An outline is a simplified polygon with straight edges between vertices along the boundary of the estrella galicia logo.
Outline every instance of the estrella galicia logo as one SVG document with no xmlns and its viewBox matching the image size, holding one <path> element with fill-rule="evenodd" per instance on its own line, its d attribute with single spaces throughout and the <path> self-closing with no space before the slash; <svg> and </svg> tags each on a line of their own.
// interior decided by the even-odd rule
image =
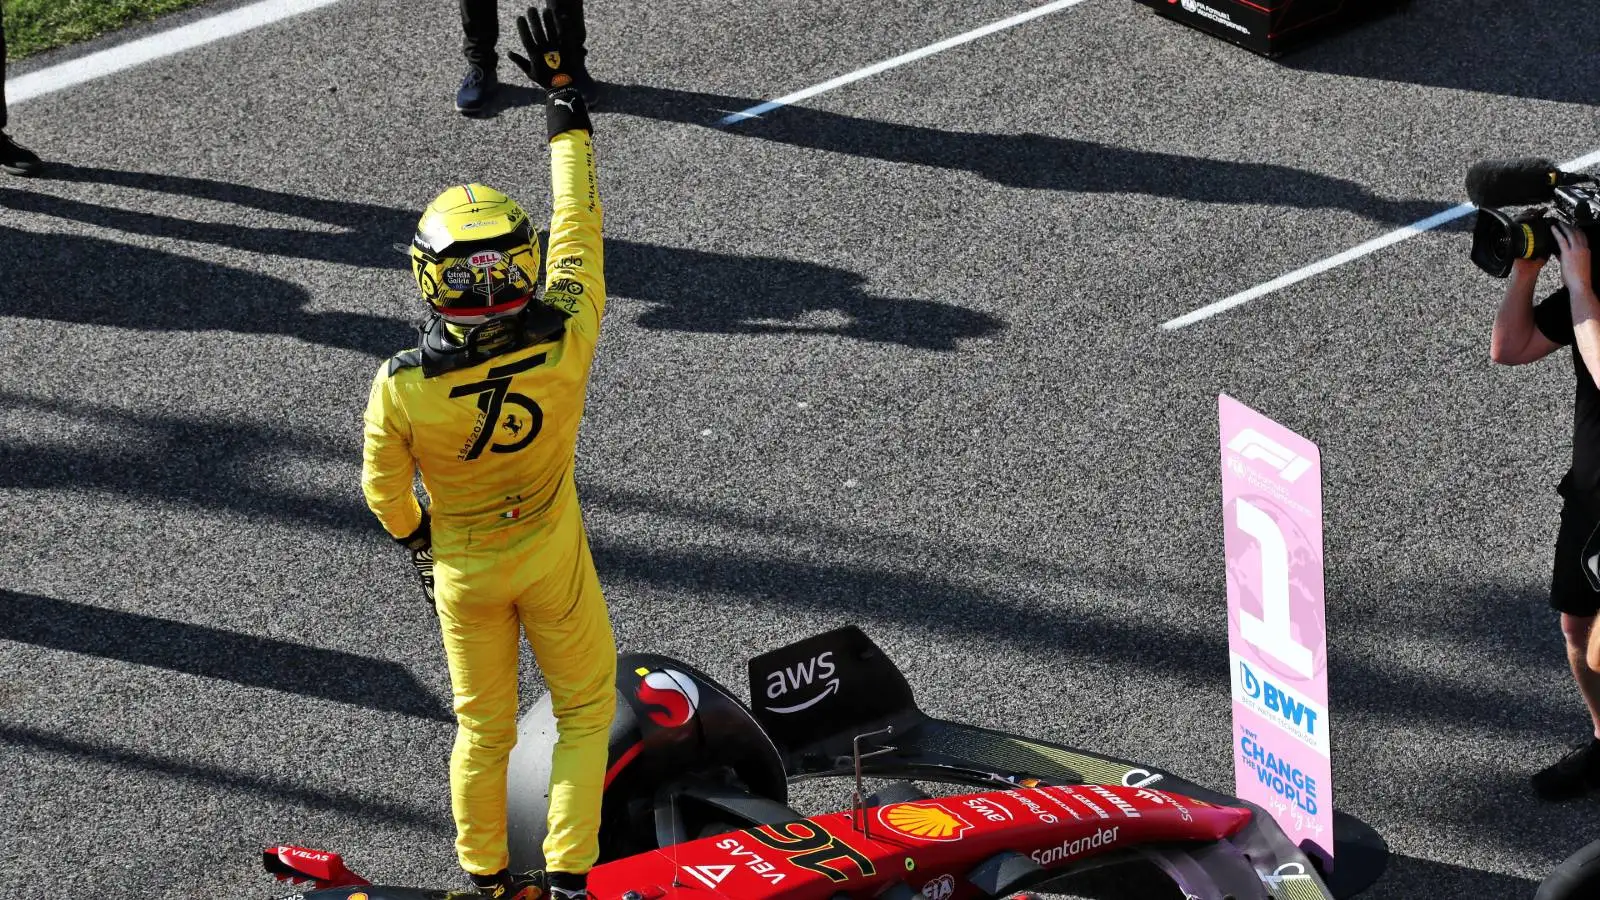
<svg viewBox="0 0 1600 900">
<path fill-rule="evenodd" d="M 635 672 L 643 677 L 635 689 L 635 695 L 647 708 L 647 713 L 652 722 L 665 728 L 676 728 L 687 724 L 697 712 L 700 700 L 698 687 L 694 680 L 684 673 L 671 669 L 650 670 L 641 668 Z"/>
</svg>

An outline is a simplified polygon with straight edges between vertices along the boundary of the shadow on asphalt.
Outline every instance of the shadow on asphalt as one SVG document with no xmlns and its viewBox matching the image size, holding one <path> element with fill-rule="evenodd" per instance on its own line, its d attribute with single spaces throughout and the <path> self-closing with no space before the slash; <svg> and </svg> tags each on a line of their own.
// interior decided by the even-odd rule
<svg viewBox="0 0 1600 900">
<path fill-rule="evenodd" d="M 377 801 L 356 795 L 310 789 L 303 786 L 303 778 L 292 781 L 245 774 L 229 769 L 193 762 L 176 760 L 108 745 L 92 743 L 20 725 L 0 723 L 0 743 L 33 752 L 53 754 L 124 769 L 149 773 L 184 781 L 196 782 L 234 792 L 257 796 L 275 803 L 296 803 L 307 809 L 338 812 L 411 827 L 443 835 L 455 833 L 446 808 L 430 811 Z"/>
<path fill-rule="evenodd" d="M 316 343 L 387 356 L 413 343 L 414 338 L 400 319 L 351 313 L 313 313 L 303 309 L 310 299 L 303 289 L 275 277 L 96 238 L 68 235 L 39 236 L 0 226 L 0 268 L 7 270 L 7 291 L 0 298 L 0 315 L 156 330 L 218 330 L 293 335 Z M 815 334 L 940 351 L 958 350 L 960 340 L 998 334 L 1005 322 L 994 316 L 937 300 L 881 297 L 866 292 L 864 276 L 843 268 L 768 256 L 739 256 L 607 238 L 605 244 L 608 293 L 652 304 L 637 320 L 644 328 L 705 333 Z M 0 207 L 153 237 L 210 244 L 263 255 L 406 271 L 406 263 L 392 245 L 410 242 L 420 211 L 304 196 L 199 178 L 60 165 L 51 169 L 59 180 L 112 185 L 217 202 L 307 219 L 340 229 L 338 233 L 203 222 L 159 211 L 159 203 L 128 209 L 0 187 Z M 396 277 L 396 304 L 414 302 L 409 276 Z M 544 195 L 526 198 L 534 210 L 549 203 Z"/>
<path fill-rule="evenodd" d="M 176 672 L 444 722 L 455 722 L 448 708 L 424 689 L 404 666 L 381 659 L 69 601 L 0 589 L 0 639 L 169 670 Z"/>
<path fill-rule="evenodd" d="M 1215 585 L 1162 582 L 1124 569 L 1100 571 L 1062 567 L 1031 559 L 974 557 L 970 548 L 919 549 L 914 572 L 748 553 L 713 553 L 638 545 L 594 533 L 594 553 L 603 580 L 640 582 L 694 593 L 737 596 L 751 603 L 829 611 L 851 619 L 898 621 L 939 634 L 954 632 L 1001 642 L 1019 650 L 1069 654 L 1150 669 L 1208 684 L 1216 678 L 1217 660 L 1226 658 L 1226 635 L 1189 636 L 1152 651 L 1147 633 L 1135 623 L 1043 606 L 973 587 L 966 578 L 941 575 L 981 569 L 1016 570 L 1028 583 L 1116 594 L 1140 593 L 1174 602 L 1208 602 L 1216 593 Z M 262 448 L 316 462 L 358 454 L 357 448 L 309 440 L 288 430 L 177 416 L 142 414 L 0 394 L 0 407 L 93 421 L 124 437 L 100 446 L 42 447 L 0 440 L 0 487 L 27 490 L 92 489 L 294 523 L 378 535 L 358 501 L 341 503 L 275 490 L 254 477 L 250 456 Z M 1339 652 L 1335 647 L 1329 662 L 1340 674 L 1333 682 L 1331 701 L 1343 709 L 1379 720 L 1417 721 L 1452 726 L 1464 721 L 1508 733 L 1543 732 L 1570 717 L 1565 695 L 1534 704 L 1510 687 L 1486 679 L 1470 692 L 1411 670 Z M 1470 610 L 1454 636 L 1460 644 L 1499 658 L 1510 652 L 1517 664 L 1560 666 L 1560 649 L 1553 636 L 1548 653 L 1503 640 L 1526 620 L 1528 598 L 1507 603 L 1503 586 L 1436 585 L 1440 607 Z M 706 526 L 796 533 L 830 546 L 849 546 L 860 538 L 851 531 L 791 525 L 673 497 L 658 497 L 597 487 L 585 487 L 585 505 L 692 520 Z M 186 465 L 173 467 L 174 454 L 181 454 Z"/>
<path fill-rule="evenodd" d="M 772 116 L 744 121 L 728 128 L 731 133 L 795 146 L 887 161 L 970 172 L 1007 187 L 1090 193 L 1141 194 L 1210 203 L 1268 205 L 1314 209 L 1341 209 L 1383 223 L 1407 224 L 1432 215 L 1456 202 L 1424 199 L 1398 201 L 1380 197 L 1358 183 L 1282 165 L 1242 163 L 1123 148 L 1073 139 L 1034 134 L 994 134 L 952 131 L 877 121 L 792 105 Z M 713 126 L 723 115 L 755 106 L 760 100 L 639 85 L 609 85 L 606 111 L 695 125 Z"/>
<path fill-rule="evenodd" d="M 0 413 L 10 416 L 40 415 L 102 427 L 112 436 L 95 442 L 85 436 L 69 444 L 40 445 L 0 435 L 0 488 L 101 491 L 181 506 L 228 510 L 252 521 L 267 520 L 352 531 L 371 531 L 376 524 L 359 502 L 332 502 L 329 497 L 272 488 L 253 463 L 260 453 L 290 453 L 321 466 L 360 461 L 359 430 L 352 425 L 348 446 L 331 440 L 311 439 L 289 427 L 281 428 L 208 418 L 123 411 L 82 401 L 41 400 L 0 391 Z"/>
<path fill-rule="evenodd" d="M 58 234 L 42 236 L 0 226 L 0 267 L 6 271 L 7 288 L 0 295 L 0 315 L 151 331 L 222 331 L 290 336 L 326 346 L 386 356 L 407 344 L 407 325 L 397 319 L 353 313 L 308 311 L 309 292 L 284 279 L 172 253 L 84 235 Z M 59 205 L 92 214 L 87 205 L 39 197 L 41 206 Z M 0 190 L 0 206 L 10 199 Z"/>
<path fill-rule="evenodd" d="M 1384 875 L 1371 890 L 1388 897 L 1425 898 L 1493 898 L 1497 900 L 1519 900 L 1533 897 L 1539 883 L 1527 878 L 1490 872 L 1463 866 L 1396 854 L 1392 856 Z"/>
<path fill-rule="evenodd" d="M 1592 106 L 1600 104 L 1600 55 L 1594 52 L 1600 32 L 1600 17 L 1592 4 L 1557 4 L 1520 0 L 1429 0 L 1411 3 L 1406 10 L 1366 23 L 1287 55 L 1279 62 L 1293 69 L 1514 97 Z"/>
</svg>

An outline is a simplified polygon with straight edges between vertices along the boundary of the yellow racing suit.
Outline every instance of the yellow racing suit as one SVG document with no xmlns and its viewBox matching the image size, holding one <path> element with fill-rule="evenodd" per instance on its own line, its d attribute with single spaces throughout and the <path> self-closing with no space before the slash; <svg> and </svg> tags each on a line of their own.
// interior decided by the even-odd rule
<svg viewBox="0 0 1600 900">
<path fill-rule="evenodd" d="M 451 678 L 458 729 L 450 766 L 457 853 L 464 870 L 489 875 L 507 867 L 506 771 L 517 728 L 519 627 L 525 633 L 550 690 L 559 733 L 552 760 L 546 863 L 548 870 L 585 874 L 595 863 L 609 728 L 615 708 L 615 644 L 580 512 L 574 481 L 575 447 L 605 300 L 601 222 L 591 135 L 570 129 L 551 140 L 553 204 L 544 300 L 570 316 L 560 334 L 464 368 L 429 374 L 415 350 L 382 364 L 373 381 L 365 416 L 363 489 L 368 504 L 391 537 L 410 536 L 423 519 L 412 481 L 418 469 L 430 503 L 436 602 Z"/>
</svg>

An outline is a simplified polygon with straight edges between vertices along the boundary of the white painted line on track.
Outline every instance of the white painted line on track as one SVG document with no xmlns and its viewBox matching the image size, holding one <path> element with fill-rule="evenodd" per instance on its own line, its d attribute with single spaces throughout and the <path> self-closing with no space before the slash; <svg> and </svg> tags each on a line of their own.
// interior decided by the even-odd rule
<svg viewBox="0 0 1600 900">
<path fill-rule="evenodd" d="M 119 72 L 335 3 L 340 0 L 261 0 L 255 3 L 7 80 L 5 86 L 6 99 L 13 105 Z"/>
<path fill-rule="evenodd" d="M 983 37 L 1079 4 L 1086 0 L 1057 0 L 1044 5 L 852 72 L 770 101 L 765 102 L 727 116 L 716 123 L 720 128 L 758 117 L 765 113 L 809 98 Z"/>
<path fill-rule="evenodd" d="M 1450 208 L 1318 262 L 1307 266 L 1250 289 L 1215 302 L 1165 322 L 1160 327 L 1164 330 L 1175 330 L 1190 325 L 1317 275 L 1470 214 L 1477 208 L 1468 203 Z M 1558 166 L 1567 171 L 1586 169 L 1600 163 L 1600 149 Z"/>
</svg>

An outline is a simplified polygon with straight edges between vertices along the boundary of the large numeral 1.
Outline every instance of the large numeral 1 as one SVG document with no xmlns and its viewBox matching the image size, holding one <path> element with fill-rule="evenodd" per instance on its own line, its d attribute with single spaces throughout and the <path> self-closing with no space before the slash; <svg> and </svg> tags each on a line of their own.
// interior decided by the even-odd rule
<svg viewBox="0 0 1600 900">
<path fill-rule="evenodd" d="M 1241 608 L 1240 613 L 1241 635 L 1245 641 L 1287 665 L 1303 677 L 1310 678 L 1313 674 L 1313 654 L 1311 650 L 1295 641 L 1292 635 L 1289 595 L 1288 553 L 1285 539 L 1280 529 L 1270 516 L 1243 498 L 1236 498 L 1235 509 L 1237 526 L 1256 541 L 1260 549 L 1262 618 L 1257 618 Z"/>
</svg>

